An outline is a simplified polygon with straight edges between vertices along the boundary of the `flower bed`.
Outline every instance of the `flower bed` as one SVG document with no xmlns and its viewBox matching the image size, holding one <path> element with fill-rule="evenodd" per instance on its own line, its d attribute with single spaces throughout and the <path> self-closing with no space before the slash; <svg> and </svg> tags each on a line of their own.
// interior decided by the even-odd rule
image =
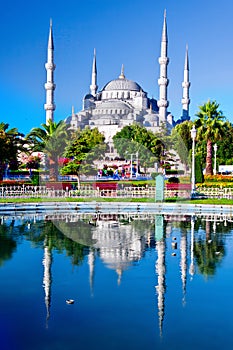
<svg viewBox="0 0 233 350">
<path fill-rule="evenodd" d="M 74 187 L 72 187 L 72 183 L 68 182 L 47 182 L 46 184 L 46 188 L 56 190 L 70 190 Z"/>
<path fill-rule="evenodd" d="M 165 185 L 167 190 L 191 190 L 191 184 L 179 183 L 166 183 Z"/>
</svg>

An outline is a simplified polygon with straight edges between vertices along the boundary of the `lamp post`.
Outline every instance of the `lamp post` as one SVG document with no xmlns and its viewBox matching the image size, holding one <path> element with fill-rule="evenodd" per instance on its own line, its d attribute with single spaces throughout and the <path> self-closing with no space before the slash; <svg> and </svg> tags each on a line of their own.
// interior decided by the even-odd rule
<svg viewBox="0 0 233 350">
<path fill-rule="evenodd" d="M 136 176 L 137 178 L 138 170 L 138 161 L 139 163 L 138 157 L 139 155 L 138 150 L 136 153 L 132 153 L 130 154 L 126 151 L 127 152 L 125 153 L 130 155 L 131 165 L 130 170 L 130 179 L 132 179 L 133 175 L 132 177 L 133 173 L 132 167 L 133 165 L 133 156 L 136 156 Z"/>
<path fill-rule="evenodd" d="M 194 124 L 191 130 L 192 146 L 192 179 L 191 196 L 194 196 L 195 194 L 196 189 L 195 188 L 195 141 L 197 132 L 195 128 L 195 126 Z"/>
<path fill-rule="evenodd" d="M 132 179 L 132 169 L 133 163 L 132 165 L 133 161 L 133 154 L 131 154 L 131 160 L 130 173 L 130 179 Z"/>
<path fill-rule="evenodd" d="M 216 175 L 216 161 L 217 147 L 218 149 L 216 142 L 213 147 L 214 149 L 214 175 Z"/>
</svg>

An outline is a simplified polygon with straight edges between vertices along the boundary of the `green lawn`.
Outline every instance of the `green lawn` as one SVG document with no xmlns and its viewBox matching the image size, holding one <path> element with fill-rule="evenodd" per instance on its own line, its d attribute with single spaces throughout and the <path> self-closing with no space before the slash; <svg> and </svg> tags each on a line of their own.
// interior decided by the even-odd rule
<svg viewBox="0 0 233 350">
<path fill-rule="evenodd" d="M 22 198 L 0 199 L 0 203 L 26 203 L 49 202 L 90 202 L 94 201 L 99 202 L 126 202 L 153 203 L 155 202 L 153 198 L 103 198 L 105 197 L 97 198 L 83 198 L 80 197 L 76 198 Z M 233 200 L 223 199 L 212 199 L 188 200 L 173 198 L 165 199 L 165 203 L 169 203 L 196 204 L 201 204 L 222 205 L 233 205 Z"/>
</svg>

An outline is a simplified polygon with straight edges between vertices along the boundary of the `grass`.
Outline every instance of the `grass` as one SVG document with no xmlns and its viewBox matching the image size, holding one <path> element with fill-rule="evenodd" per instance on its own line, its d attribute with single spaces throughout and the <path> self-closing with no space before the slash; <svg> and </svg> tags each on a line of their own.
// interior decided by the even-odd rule
<svg viewBox="0 0 233 350">
<path fill-rule="evenodd" d="M 79 197 L 77 198 L 39 198 L 35 198 L 20 198 L 0 199 L 0 204 L 13 203 L 28 203 L 51 202 L 93 202 L 91 201 L 100 202 L 128 202 L 149 203 L 153 203 L 155 202 L 154 198 L 106 198 L 102 197 L 84 198 Z M 233 205 L 233 200 L 227 199 L 203 199 L 193 200 L 177 198 L 168 198 L 163 202 L 167 203 L 194 204 L 220 205 Z"/>
</svg>

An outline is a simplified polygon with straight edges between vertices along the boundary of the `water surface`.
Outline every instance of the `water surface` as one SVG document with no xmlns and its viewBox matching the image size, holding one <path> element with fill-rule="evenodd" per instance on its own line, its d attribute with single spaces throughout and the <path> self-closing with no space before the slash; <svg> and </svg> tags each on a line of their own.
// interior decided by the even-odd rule
<svg viewBox="0 0 233 350">
<path fill-rule="evenodd" d="M 231 219 L 219 217 L 210 218 L 183 216 L 178 217 L 129 215 L 125 217 L 114 215 L 99 218 L 85 215 L 70 218 L 68 214 L 60 220 L 35 216 L 2 217 L 0 228 L 0 337 L 2 350 L 53 350 L 94 349 L 99 350 L 158 349 L 233 349 L 232 299 L 233 285 L 233 227 Z M 66 299 L 74 299 L 74 304 L 68 305 Z"/>
</svg>

